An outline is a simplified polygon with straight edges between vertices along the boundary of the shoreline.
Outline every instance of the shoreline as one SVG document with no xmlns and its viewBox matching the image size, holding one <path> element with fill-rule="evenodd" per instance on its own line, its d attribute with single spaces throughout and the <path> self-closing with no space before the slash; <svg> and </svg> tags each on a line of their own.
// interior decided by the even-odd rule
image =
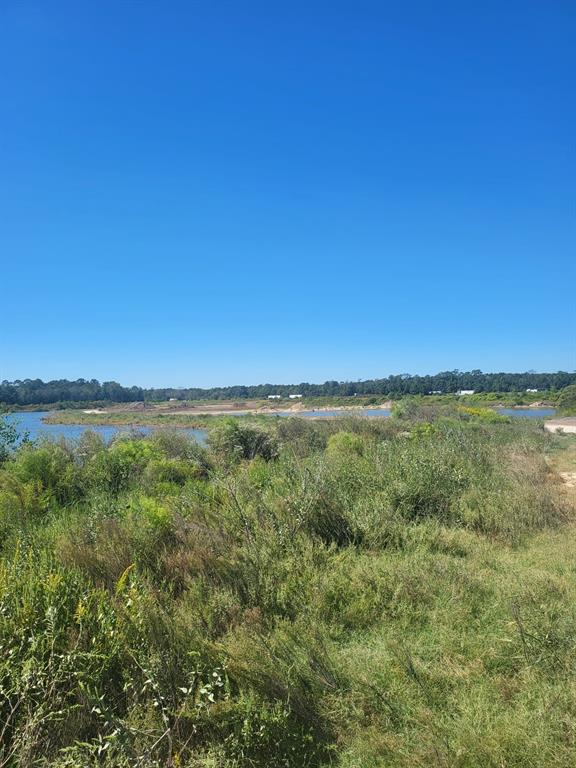
<svg viewBox="0 0 576 768">
<path fill-rule="evenodd" d="M 576 417 L 572 416 L 554 418 L 545 422 L 544 426 L 546 430 L 553 433 L 576 434 Z"/>
<path fill-rule="evenodd" d="M 327 413 L 333 414 L 335 418 L 340 415 L 361 415 L 367 411 L 388 411 L 393 407 L 394 401 L 389 400 L 376 404 L 363 404 L 308 405 L 300 402 L 289 405 L 258 403 L 211 404 L 204 406 L 183 406 L 139 408 L 127 407 L 68 409 L 49 411 L 41 420 L 47 424 L 80 424 L 96 426 L 111 426 L 197 428 L 205 428 L 213 417 L 222 418 L 228 416 L 239 417 L 248 416 L 259 417 L 268 416 L 297 417 L 306 413 L 305 418 L 313 419 Z M 479 406 L 493 409 L 530 410 L 555 407 L 544 400 L 524 405 L 509 405 L 499 402 Z M 565 424 L 571 432 L 572 424 Z M 563 428 L 560 422 L 556 428 Z"/>
<path fill-rule="evenodd" d="M 84 424 L 98 426 L 132 426 L 137 427 L 160 426 L 184 428 L 202 428 L 206 426 L 206 420 L 210 417 L 239 416 L 278 416 L 297 417 L 303 413 L 311 414 L 328 412 L 345 413 L 360 412 L 364 410 L 390 410 L 393 402 L 389 401 L 378 405 L 362 406 L 320 406 L 307 408 L 303 405 L 291 408 L 269 407 L 230 409 L 195 408 L 187 410 L 145 411 L 136 412 L 132 411 L 87 409 L 79 412 L 73 410 L 51 411 L 41 420 L 48 424 Z M 307 419 L 315 416 L 306 416 Z M 194 421 L 199 418 L 203 421 Z"/>
</svg>

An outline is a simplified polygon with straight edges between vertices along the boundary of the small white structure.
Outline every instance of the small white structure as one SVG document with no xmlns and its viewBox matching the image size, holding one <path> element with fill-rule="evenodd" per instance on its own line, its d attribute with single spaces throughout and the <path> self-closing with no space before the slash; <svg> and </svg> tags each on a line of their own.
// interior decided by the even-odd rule
<svg viewBox="0 0 576 768">
<path fill-rule="evenodd" d="M 277 394 L 272 394 L 268 395 L 268 397 L 269 400 L 274 400 L 281 399 L 281 395 Z"/>
<path fill-rule="evenodd" d="M 460 390 L 455 393 L 459 396 L 473 395 L 475 392 L 475 390 Z"/>
<path fill-rule="evenodd" d="M 429 395 L 437 395 L 442 394 L 442 391 L 440 390 L 433 390 L 428 392 Z"/>
<path fill-rule="evenodd" d="M 539 390 L 535 388 L 527 388 L 525 391 L 528 393 L 537 393 Z"/>
<path fill-rule="evenodd" d="M 291 399 L 300 399 L 304 396 L 301 394 L 290 394 L 289 397 Z"/>
<path fill-rule="evenodd" d="M 178 399 L 174 397 L 170 397 L 172 398 L 169 398 L 169 402 L 176 402 L 177 400 Z"/>
</svg>

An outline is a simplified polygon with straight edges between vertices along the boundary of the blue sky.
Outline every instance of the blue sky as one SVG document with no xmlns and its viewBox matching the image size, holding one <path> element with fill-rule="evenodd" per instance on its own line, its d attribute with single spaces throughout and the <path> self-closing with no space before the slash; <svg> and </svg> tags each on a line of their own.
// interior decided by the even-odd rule
<svg viewBox="0 0 576 768">
<path fill-rule="evenodd" d="M 160 0 L 79 2 L 3 0 L 0 7 L 0 244 L 1 273 L 0 378 L 97 378 L 144 385 L 186 385 L 343 380 L 454 369 L 549 370 L 576 369 L 576 6 L 571 0 L 486 2 L 295 1 L 291 3 Z"/>
</svg>

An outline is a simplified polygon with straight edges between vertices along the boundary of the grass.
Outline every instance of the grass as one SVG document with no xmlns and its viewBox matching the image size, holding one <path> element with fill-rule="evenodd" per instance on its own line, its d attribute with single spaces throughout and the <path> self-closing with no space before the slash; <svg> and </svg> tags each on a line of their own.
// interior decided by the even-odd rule
<svg viewBox="0 0 576 768">
<path fill-rule="evenodd" d="M 540 425 L 488 419 L 481 408 L 418 408 L 390 420 L 372 420 L 348 416 L 338 419 L 216 420 L 204 448 L 178 433 L 162 432 L 147 438 L 119 437 L 109 447 L 89 432 L 77 443 L 43 443 L 19 448 L 0 468 L 0 765 L 220 768 L 263 766 L 360 768 L 570 766 L 576 761 L 576 607 L 574 492 L 563 479 L 576 469 L 576 439 L 546 434 Z"/>
<path fill-rule="evenodd" d="M 105 425 L 116 426 L 125 425 L 139 427 L 155 426 L 179 428 L 203 428 L 219 417 L 210 415 L 181 414 L 129 411 L 115 411 L 99 414 L 87 414 L 82 411 L 72 410 L 63 410 L 52 413 L 45 418 L 46 423 L 59 424 Z"/>
</svg>

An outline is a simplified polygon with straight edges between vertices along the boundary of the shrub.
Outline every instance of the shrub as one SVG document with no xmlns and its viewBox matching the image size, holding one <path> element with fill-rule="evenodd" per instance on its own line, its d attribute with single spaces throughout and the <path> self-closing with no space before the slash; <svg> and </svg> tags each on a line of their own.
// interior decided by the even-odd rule
<svg viewBox="0 0 576 768">
<path fill-rule="evenodd" d="M 40 516 L 51 509 L 72 504 L 80 500 L 84 493 L 79 470 L 66 446 L 47 441 L 35 446 L 30 443 L 24 443 L 14 455 L 13 459 L 0 477 L 0 491 L 4 500 L 15 512 L 17 509 L 21 522 Z"/>
<path fill-rule="evenodd" d="M 408 521 L 431 517 L 450 523 L 454 518 L 454 505 L 460 494 L 469 484 L 471 476 L 469 465 L 455 447 L 445 440 L 424 439 L 407 443 L 402 446 L 395 446 L 394 453 L 388 456 L 387 476 L 388 480 L 387 495 L 391 508 Z"/>
<path fill-rule="evenodd" d="M 327 453 L 332 456 L 345 455 L 352 455 L 361 456 L 364 452 L 364 442 L 360 436 L 347 432 L 338 432 L 329 438 L 327 446 Z"/>
<path fill-rule="evenodd" d="M 148 439 L 153 446 L 157 447 L 162 455 L 170 459 L 178 459 L 193 462 L 199 467 L 208 469 L 210 465 L 207 450 L 192 437 L 181 431 L 166 429 L 157 429 L 152 433 Z"/>
<path fill-rule="evenodd" d="M 75 450 L 75 454 L 82 465 L 89 462 L 92 457 L 106 449 L 106 443 L 101 435 L 87 428 L 81 435 L 77 442 Z"/>
<path fill-rule="evenodd" d="M 95 453 L 86 465 L 86 471 L 89 483 L 92 489 L 116 494 L 133 486 L 138 482 L 148 464 L 152 459 L 160 456 L 160 450 L 149 441 L 133 439 L 120 439 L 115 442 L 106 450 Z"/>
<path fill-rule="evenodd" d="M 0 413 L 0 465 L 8 459 L 19 438 L 17 427 L 11 423 Z"/>
<path fill-rule="evenodd" d="M 557 404 L 559 411 L 564 415 L 576 415 L 576 384 L 573 384 L 562 389 L 558 395 Z"/>
<path fill-rule="evenodd" d="M 498 413 L 491 408 L 473 407 L 466 407 L 462 406 L 457 409 L 459 413 L 466 417 L 472 418 L 482 422 L 495 424 L 498 423 L 510 423 L 510 417 L 508 417 Z"/>
<path fill-rule="evenodd" d="M 295 417 L 279 418 L 276 422 L 276 433 L 282 446 L 295 455 L 303 457 L 325 449 L 331 430 L 330 425 L 326 422 L 316 421 Z"/>
<path fill-rule="evenodd" d="M 210 430 L 208 442 L 213 451 L 222 457 L 226 462 L 235 463 L 241 460 L 249 460 L 259 456 L 267 461 L 277 457 L 279 448 L 276 441 L 268 430 L 242 422 L 239 418 L 232 417 L 226 419 Z"/>
<path fill-rule="evenodd" d="M 180 459 L 162 457 L 153 459 L 147 464 L 143 472 L 142 479 L 143 486 L 148 492 L 169 493 L 176 487 L 183 486 L 187 481 L 197 479 L 204 475 L 204 469 L 193 462 Z"/>
</svg>

